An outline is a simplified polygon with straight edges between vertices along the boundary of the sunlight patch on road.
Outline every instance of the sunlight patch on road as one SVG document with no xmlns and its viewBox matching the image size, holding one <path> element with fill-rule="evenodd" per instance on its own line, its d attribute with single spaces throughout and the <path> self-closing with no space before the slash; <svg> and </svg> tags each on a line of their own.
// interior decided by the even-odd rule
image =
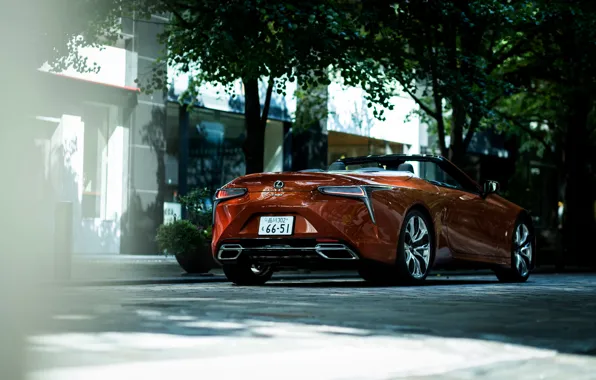
<svg viewBox="0 0 596 380">
<path fill-rule="evenodd" d="M 85 320 L 90 320 L 95 318 L 95 317 L 88 315 L 55 315 L 54 314 L 53 319 L 58 320 L 72 320 L 76 321 Z"/>
<path fill-rule="evenodd" d="M 70 333 L 62 334 L 37 336 L 29 338 L 29 342 L 32 349 L 44 352 L 86 352 L 91 353 L 108 352 L 112 353 L 122 350 L 136 349 L 143 350 L 152 350 L 177 349 L 201 346 L 214 343 L 220 339 L 216 338 L 203 337 L 199 338 L 190 336 L 183 336 L 168 334 L 144 333 L 129 333 L 108 332 L 104 333 Z"/>
<path fill-rule="evenodd" d="M 184 315 L 171 315 L 166 317 L 166 319 L 170 321 L 192 321 L 196 319 L 196 317 Z"/>
<path fill-rule="evenodd" d="M 52 348 L 62 350 L 62 366 L 71 357 L 86 355 L 88 360 L 101 356 L 102 365 L 72 366 L 57 368 L 47 368 L 31 373 L 30 380 L 54 380 L 73 379 L 98 380 L 128 378 L 137 378 L 146 380 L 181 379 L 195 379 L 198 373 L 203 377 L 215 377 L 219 379 L 240 378 L 249 373 L 259 373 L 259 379 L 345 379 L 352 378 L 385 379 L 390 377 L 431 375 L 478 366 L 540 358 L 552 358 L 558 354 L 554 351 L 476 339 L 448 338 L 416 334 L 388 335 L 375 335 L 366 329 L 247 320 L 230 322 L 203 322 L 194 328 L 221 329 L 220 335 L 214 336 L 177 335 L 142 333 L 58 334 L 30 338 L 32 350 L 45 353 Z M 225 330 L 237 328 L 266 337 L 225 335 Z M 180 352 L 180 359 L 162 358 L 163 350 Z M 122 354 L 135 352 L 133 362 L 121 363 Z M 267 363 L 267 370 L 263 371 L 263 363 Z"/>
<path fill-rule="evenodd" d="M 179 326 L 184 327 L 198 328 L 219 329 L 240 329 L 245 327 L 245 325 L 240 323 L 220 321 L 196 321 L 192 322 L 188 322 L 180 323 Z"/>
</svg>

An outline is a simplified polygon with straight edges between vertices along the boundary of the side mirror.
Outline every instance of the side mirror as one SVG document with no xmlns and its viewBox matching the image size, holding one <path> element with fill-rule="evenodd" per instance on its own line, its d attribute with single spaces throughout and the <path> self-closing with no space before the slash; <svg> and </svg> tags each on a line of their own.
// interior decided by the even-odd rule
<svg viewBox="0 0 596 380">
<path fill-rule="evenodd" d="M 484 182 L 483 187 L 483 197 L 485 197 L 489 195 L 490 194 L 498 192 L 500 188 L 500 184 L 496 181 L 490 180 L 488 180 Z"/>
</svg>

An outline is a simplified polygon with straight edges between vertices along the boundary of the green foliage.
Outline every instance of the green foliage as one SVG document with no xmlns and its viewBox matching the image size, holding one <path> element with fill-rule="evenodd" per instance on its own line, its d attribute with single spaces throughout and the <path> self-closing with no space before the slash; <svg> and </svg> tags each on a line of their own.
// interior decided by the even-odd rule
<svg viewBox="0 0 596 380">
<path fill-rule="evenodd" d="M 168 254 L 179 255 L 192 255 L 200 252 L 200 248 L 210 243 L 212 236 L 212 209 L 205 204 L 205 199 L 211 197 L 211 192 L 207 189 L 194 189 L 185 196 L 181 196 L 178 200 L 187 212 L 187 219 L 182 220 L 178 220 L 172 223 L 162 225 L 158 228 L 156 239 L 160 249 Z"/>
<path fill-rule="evenodd" d="M 119 13 L 116 0 L 45 0 L 33 2 L 16 2 L 6 9 L 4 26 L 11 30 L 11 44 L 6 44 L 4 54 L 11 57 L 17 69 L 31 72 L 37 69 L 47 62 L 54 71 L 60 71 L 66 68 L 71 67 L 81 72 L 96 71 L 100 68 L 93 62 L 88 61 L 78 53 L 80 48 L 92 46 L 97 47 L 102 43 L 111 44 L 115 42 L 119 34 L 115 27 Z M 12 47 L 19 50 L 11 52 Z"/>
<path fill-rule="evenodd" d="M 167 46 L 151 74 L 140 83 L 143 90 L 149 92 L 166 87 L 165 63 L 192 75 L 184 100 L 195 96 L 200 85 L 206 82 L 223 84 L 230 92 L 236 80 L 263 80 L 272 84 L 272 90 L 285 95 L 287 82 L 298 82 L 299 113 L 297 125 L 307 126 L 326 116 L 324 88 L 330 83 L 330 71 L 346 85 L 365 88 L 367 105 L 375 108 L 375 116 L 383 119 L 383 108 L 392 109 L 391 98 L 402 87 L 420 106 L 419 112 L 439 135 L 442 153 L 447 154 L 444 138 L 451 134 L 452 148 L 464 152 L 476 129 L 489 128 L 543 140 L 544 132 L 532 132 L 531 124 L 538 118 L 546 120 L 554 132 L 547 137 L 556 141 L 556 129 L 563 125 L 560 121 L 573 105 L 566 101 L 568 92 L 594 93 L 596 55 L 593 42 L 596 38 L 594 2 L 579 1 L 555 2 L 544 0 L 505 2 L 499 0 L 362 2 L 358 1 L 301 1 L 235 0 L 223 2 L 208 0 L 191 1 L 147 0 L 81 0 L 77 2 L 52 0 L 43 4 L 56 7 L 77 22 L 66 25 L 56 34 L 45 36 L 56 68 L 72 65 L 80 70 L 97 70 L 93 65 L 76 55 L 75 47 L 116 41 L 119 33 L 115 26 L 120 17 L 142 19 L 156 13 L 172 15 L 159 39 Z M 58 19 L 41 22 L 47 30 L 50 24 Z M 255 127 L 253 122 L 247 126 L 250 135 Z"/>
<path fill-rule="evenodd" d="M 570 128 L 579 128 L 578 132 L 588 136 L 589 132 L 581 132 L 586 126 L 571 125 L 569 119 L 579 105 L 578 99 L 594 105 L 596 86 L 596 50 L 594 46 L 596 39 L 596 9 L 591 2 L 571 1 L 564 3 L 540 2 L 539 13 L 540 23 L 531 41 L 532 51 L 514 57 L 513 62 L 502 74 L 517 87 L 522 89 L 519 94 L 499 103 L 497 111 L 509 132 L 526 136 L 522 149 L 536 150 L 540 155 L 554 151 L 556 146 L 561 146 L 565 141 L 565 135 Z M 588 120 L 588 124 L 594 130 L 595 123 Z M 587 138 L 587 147 L 594 143 Z"/>
<path fill-rule="evenodd" d="M 161 59 L 182 72 L 192 74 L 188 95 L 196 95 L 199 86 L 205 82 L 221 84 L 231 92 L 232 86 L 237 80 L 274 79 L 274 91 L 286 95 L 286 83 L 297 81 L 305 88 L 312 88 L 330 83 L 325 68 L 348 58 L 352 46 L 360 37 L 355 31 L 353 6 L 343 1 L 313 1 L 293 2 L 256 0 L 252 1 L 235 0 L 224 2 L 206 0 L 196 1 L 161 2 L 139 0 L 136 8 L 148 8 L 153 5 L 174 15 L 171 22 L 160 37 L 167 47 L 167 55 Z M 154 81 L 143 85 L 149 91 L 161 88 L 165 83 L 157 76 Z"/>
<path fill-rule="evenodd" d="M 210 242 L 210 237 L 207 236 L 207 231 L 200 229 L 188 220 L 178 220 L 172 223 L 159 226 L 157 231 L 156 240 L 160 250 L 167 254 L 178 255 L 188 255 L 199 251 L 201 247 Z"/>
<path fill-rule="evenodd" d="M 314 124 L 326 119 L 329 115 L 328 102 L 328 91 L 326 85 L 320 85 L 315 88 L 307 90 L 299 87 L 295 93 L 295 95 L 297 102 L 297 107 L 295 115 L 295 120 L 293 124 L 293 130 L 298 131 L 302 131 L 309 128 Z"/>
<path fill-rule="evenodd" d="M 179 197 L 179 201 L 186 210 L 187 212 L 187 219 L 196 226 L 199 230 L 203 230 L 207 231 L 207 237 L 211 238 L 212 212 L 212 208 L 207 206 L 205 203 L 205 199 L 212 197 L 212 192 L 206 188 L 204 189 L 195 189 L 189 192 L 187 195 Z"/>
<path fill-rule="evenodd" d="M 380 26 L 376 32 L 367 34 L 368 58 L 363 61 L 370 75 L 364 87 L 369 93 L 370 102 L 388 107 L 391 94 L 395 89 L 391 81 L 396 81 L 420 106 L 419 114 L 431 121 L 439 136 L 442 154 L 447 154 L 444 140 L 447 135 L 451 135 L 451 150 L 457 150 L 460 155 L 464 153 L 475 131 L 479 129 L 492 127 L 500 118 L 494 111 L 495 106 L 503 99 L 521 91 L 522 87 L 516 86 L 504 74 L 515 62 L 515 58 L 532 50 L 531 36 L 541 21 L 535 2 L 527 1 L 509 2 L 480 0 L 468 1 L 439 0 L 431 2 L 418 1 L 398 2 L 393 8 L 393 12 L 384 12 L 378 3 L 364 5 L 368 12 L 363 12 L 374 19 Z"/>
</svg>

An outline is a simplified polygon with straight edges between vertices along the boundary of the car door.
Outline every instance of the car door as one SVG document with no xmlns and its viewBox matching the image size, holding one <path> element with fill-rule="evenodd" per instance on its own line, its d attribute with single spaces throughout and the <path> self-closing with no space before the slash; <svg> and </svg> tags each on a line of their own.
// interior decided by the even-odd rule
<svg viewBox="0 0 596 380">
<path fill-rule="evenodd" d="M 463 256 L 482 261 L 492 261 L 499 253 L 499 246 L 495 245 L 495 239 L 491 224 L 492 218 L 488 217 L 491 213 L 492 206 L 476 191 L 469 186 L 464 185 L 441 167 L 437 165 L 426 171 L 426 179 L 439 187 L 442 196 L 448 201 L 443 221 L 447 231 L 447 238 L 449 246 L 455 256 Z"/>
<path fill-rule="evenodd" d="M 456 256 L 460 255 L 471 256 L 483 262 L 485 258 L 491 261 L 499 255 L 500 244 L 496 244 L 493 227 L 491 224 L 491 208 L 486 201 L 481 195 L 457 189 L 446 189 L 444 196 L 449 199 L 449 203 L 444 222 L 447 228 L 448 244 Z"/>
</svg>

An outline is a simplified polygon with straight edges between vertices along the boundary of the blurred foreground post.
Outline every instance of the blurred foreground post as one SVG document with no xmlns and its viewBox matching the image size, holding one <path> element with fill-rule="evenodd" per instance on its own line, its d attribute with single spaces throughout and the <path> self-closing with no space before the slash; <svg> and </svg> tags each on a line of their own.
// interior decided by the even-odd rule
<svg viewBox="0 0 596 380">
<path fill-rule="evenodd" d="M 42 196 L 50 191 L 39 183 L 44 170 L 37 158 L 39 154 L 35 144 L 36 134 L 34 128 L 35 107 L 44 104 L 40 94 L 45 93 L 35 81 L 33 73 L 40 65 L 37 55 L 41 47 L 37 43 L 42 35 L 43 17 L 52 18 L 40 10 L 45 3 L 40 0 L 26 0 L 15 2 L 3 0 L 2 26 L 7 33 L 2 33 L 0 41 L 3 51 L 0 63 L 0 82 L 6 90 L 0 96 L 0 112 L 2 116 L 0 123 L 0 207 L 0 318 L 0 380 L 24 380 L 28 364 L 26 360 L 26 338 L 33 330 L 33 324 L 42 315 L 44 298 L 42 294 L 43 288 L 39 287 L 40 278 L 49 268 L 44 267 L 44 254 L 51 250 L 43 236 L 48 227 L 46 208 Z"/>
<path fill-rule="evenodd" d="M 73 220 L 73 207 L 72 202 L 63 202 L 65 201 L 56 203 L 55 214 L 54 251 L 55 255 L 54 260 L 54 274 L 56 280 L 70 280 L 71 276 L 72 256 L 72 242 Z"/>
</svg>

